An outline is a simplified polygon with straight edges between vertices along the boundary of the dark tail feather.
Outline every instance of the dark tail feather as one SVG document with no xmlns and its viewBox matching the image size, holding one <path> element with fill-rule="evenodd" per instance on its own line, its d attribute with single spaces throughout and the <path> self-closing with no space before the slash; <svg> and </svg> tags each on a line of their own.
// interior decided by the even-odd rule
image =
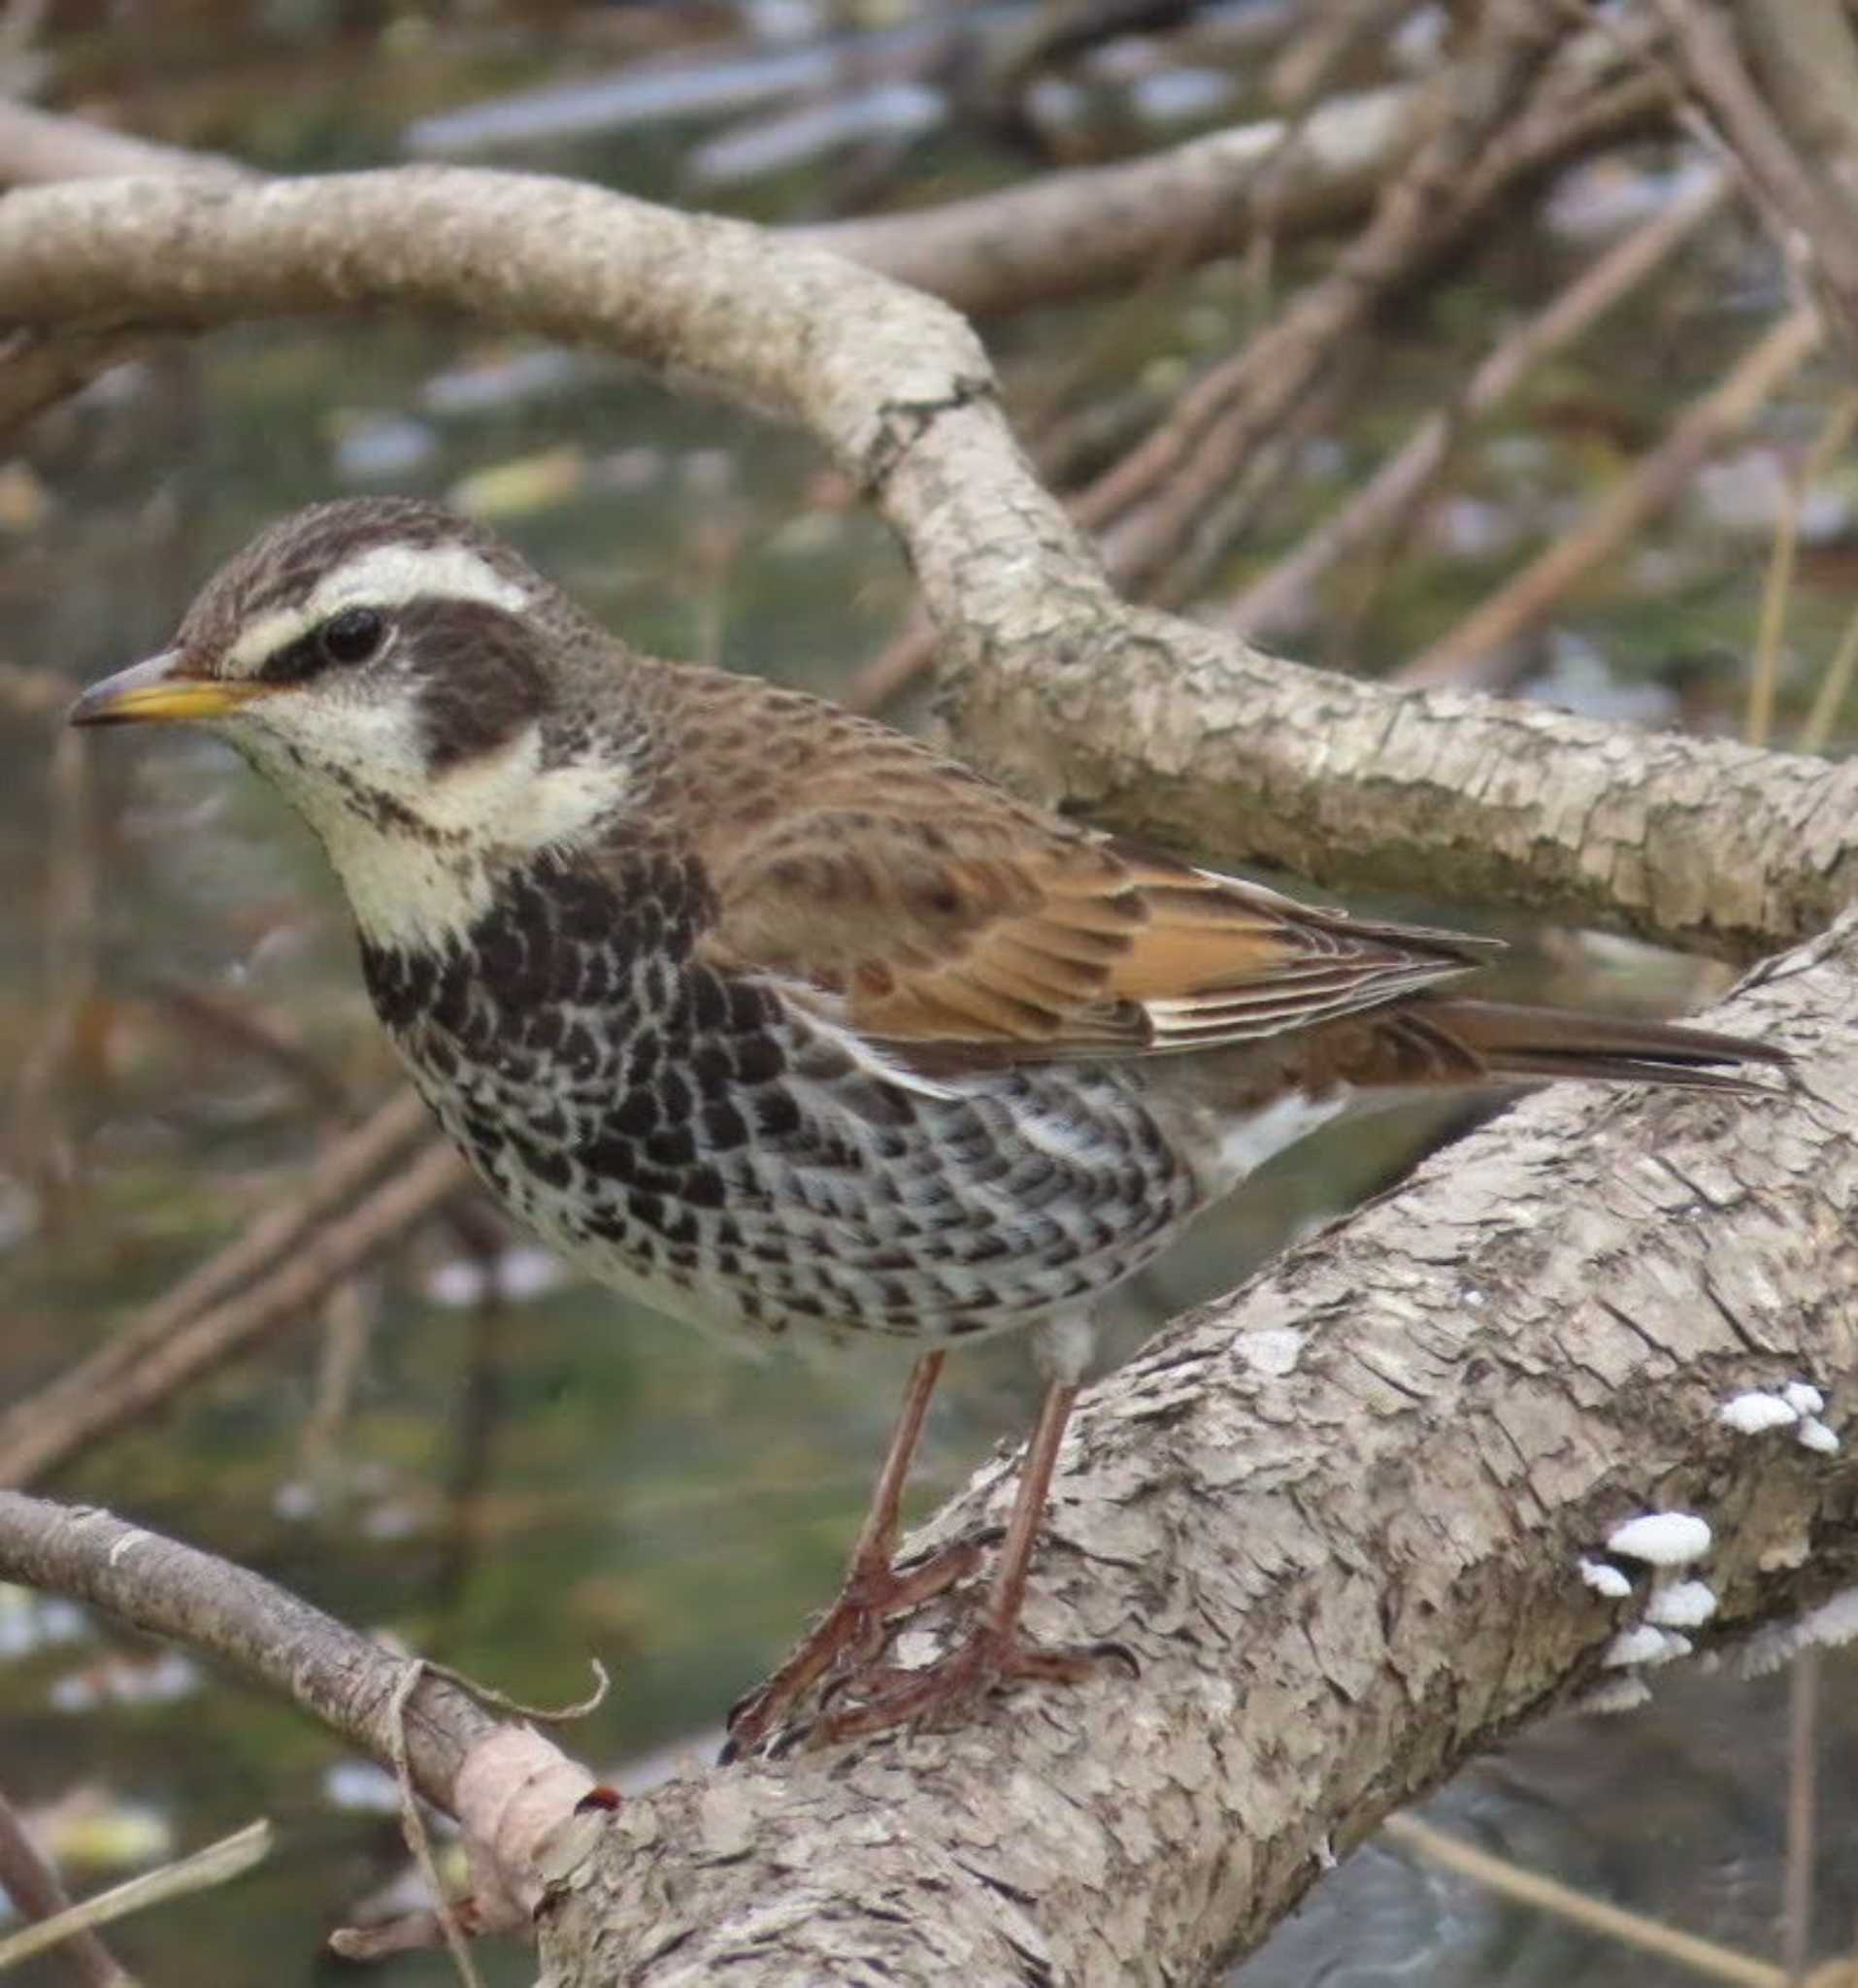
<svg viewBox="0 0 1858 1988">
<path fill-rule="evenodd" d="M 1746 1076 L 1725 1074 L 1715 1066 L 1752 1063 L 1784 1069 L 1792 1062 L 1786 1051 L 1756 1041 L 1663 1022 L 1441 997 L 1413 1005 L 1430 1022 L 1468 1047 L 1493 1076 L 1539 1079 L 1559 1077 L 1645 1082 L 1693 1088 L 1751 1092 L 1768 1087 Z"/>
</svg>

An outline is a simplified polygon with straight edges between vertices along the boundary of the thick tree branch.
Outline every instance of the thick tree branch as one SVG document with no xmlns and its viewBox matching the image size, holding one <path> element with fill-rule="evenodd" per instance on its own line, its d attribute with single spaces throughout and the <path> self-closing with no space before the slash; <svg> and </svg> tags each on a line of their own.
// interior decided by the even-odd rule
<svg viewBox="0 0 1858 1988">
<path fill-rule="evenodd" d="M 1178 146 L 1114 164 L 1049 173 L 1025 184 L 934 207 L 784 230 L 781 239 L 834 252 L 940 297 L 970 315 L 986 316 L 1128 284 L 1147 276 L 1161 260 L 1175 267 L 1235 252 L 1263 232 L 1279 242 L 1351 222 L 1371 206 L 1387 174 L 1397 169 L 1428 126 L 1420 85 L 1397 84 L 1330 98 L 1294 121 L 1275 118 L 1207 134 Z M 217 155 L 186 151 L 19 103 L 0 101 L 0 185 L 33 185 L 83 177 L 202 171 L 230 179 L 246 169 Z M 1522 156 L 1508 169 L 1536 171 L 1669 122 L 1662 91 L 1642 77 L 1601 90 L 1619 64 L 1619 50 L 1608 36 L 1589 33 L 1573 39 L 1563 60 L 1571 78 L 1588 91 L 1587 115 L 1531 134 Z"/>
<path fill-rule="evenodd" d="M 1644 1616 L 1649 1580 L 1640 1567 L 1630 1600 L 1605 1602 L 1577 1572 L 1623 1519 L 1654 1507 L 1700 1514 L 1715 1535 L 1700 1574 L 1721 1605 L 1697 1640 L 1717 1649 L 1858 1579 L 1858 1469 L 1781 1431 L 1737 1435 L 1718 1411 L 1743 1390 L 1846 1378 L 1858 1354 L 1858 1156 L 1847 1107 L 1858 1081 L 1858 920 L 1849 919 L 1730 1002 L 1720 1018 L 1803 1050 L 1799 1091 L 1760 1103 L 1563 1089 L 1534 1099 L 1422 1170 L 1410 1186 L 1179 1325 L 1091 1396 L 1067 1452 L 1036 1606 L 1041 1634 L 1127 1640 L 1144 1662 L 1142 1681 L 1020 1694 L 956 1734 L 685 1780 L 619 1812 L 544 1909 L 545 1953 L 562 1986 L 622 1978 L 646 1988 L 817 1979 L 1114 1982 L 1191 1977 L 1256 1939 L 1337 1854 L 1504 1731 L 1594 1679 L 1612 1637 Z M 920 1544 L 998 1517 L 1006 1482 L 997 1465 L 936 1519 Z"/>
<path fill-rule="evenodd" d="M 1858 879 L 1858 770 L 1676 737 L 1639 738 L 1549 712 L 1341 680 L 1274 661 L 1237 642 L 1119 604 L 1064 513 L 1033 478 L 1001 414 L 983 352 L 964 323 L 939 305 L 820 252 L 782 245 L 747 225 L 675 214 L 570 182 L 458 170 L 412 169 L 243 188 L 156 180 L 97 182 L 17 193 L 0 204 L 0 322 L 88 330 L 201 326 L 282 313 L 439 308 L 613 348 L 803 420 L 882 507 L 906 543 L 942 635 L 950 712 L 966 747 L 1036 791 L 1067 795 L 1145 832 L 1344 883 L 1424 886 L 1442 895 L 1495 899 L 1744 958 L 1823 926 Z"/>
<path fill-rule="evenodd" d="M 540 1910 L 551 1981 L 671 1984 L 846 1979 L 1111 1982 L 1198 1971 L 1260 1936 L 1337 1852 L 1512 1725 L 1594 1679 L 1612 1638 L 1644 1616 L 1649 1582 L 1609 1603 L 1578 1576 L 1620 1521 L 1647 1508 L 1694 1511 L 1714 1529 L 1705 1577 L 1721 1611 L 1694 1636 L 1714 1649 L 1858 1581 L 1858 1469 L 1777 1429 L 1739 1435 L 1719 1410 L 1745 1390 L 1842 1382 L 1858 1355 L 1858 1150 L 1848 1113 L 1858 1083 L 1858 914 L 1757 977 L 1716 1018 L 1796 1049 L 1800 1082 L 1764 1100 L 1566 1088 L 1536 1097 L 1419 1172 L 1410 1184 L 1179 1325 L 1089 1397 L 1067 1446 L 1032 1607 L 1039 1634 L 1126 1641 L 1143 1660 L 1141 1680 L 1017 1694 L 961 1731 L 688 1777 L 608 1817 L 570 1815 L 586 1778 L 550 1765 L 505 1867 Z M 0 1493 L 0 1574 L 88 1601 L 267 1679 L 376 1754 L 401 1663 L 261 1580 L 111 1518 Z M 471 1817 L 510 1806 L 510 1732 L 440 1679 L 415 1695 L 412 1756 L 421 1790 Z M 997 1520 L 1009 1482 L 998 1461 L 932 1523 L 921 1544 Z M 459 1784 L 466 1759 L 498 1765 L 496 1803 Z M 913 1627 L 931 1637 L 946 1626 L 935 1604 Z"/>
<path fill-rule="evenodd" d="M 1342 885 L 1420 888 L 1442 897 L 1532 907 L 1548 916 L 1628 929 L 1671 943 L 1740 958 L 1824 925 L 1858 886 L 1858 762 L 1838 765 L 1669 734 L 1641 734 L 1542 709 L 1448 691 L 1407 693 L 1285 663 L 1167 617 L 1123 612 L 1091 642 L 1016 632 L 976 660 L 944 652 L 950 712 L 962 739 L 1005 777 L 1107 821 Z"/>
</svg>

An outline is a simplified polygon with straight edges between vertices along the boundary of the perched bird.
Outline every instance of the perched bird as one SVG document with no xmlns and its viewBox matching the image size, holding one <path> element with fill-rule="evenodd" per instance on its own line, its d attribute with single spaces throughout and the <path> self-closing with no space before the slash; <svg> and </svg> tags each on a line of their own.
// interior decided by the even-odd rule
<svg viewBox="0 0 1858 1988">
<path fill-rule="evenodd" d="M 495 1194 L 572 1264 L 669 1314 L 743 1337 L 883 1335 L 918 1350 L 901 1419 L 837 1605 L 735 1718 L 737 1747 L 759 1746 L 810 1686 L 852 1680 L 814 1731 L 841 1736 L 958 1709 L 1004 1680 L 1078 1676 L 1105 1653 L 1031 1647 L 1016 1627 L 1035 1538 L 1100 1300 L 1283 1145 L 1375 1093 L 1571 1077 L 1743 1089 L 1716 1066 L 1786 1061 L 1764 1044 L 1670 1025 L 1492 1004 L 1439 991 L 1483 960 L 1488 943 L 1316 909 L 1048 813 L 915 740 L 790 689 L 641 655 L 606 632 L 494 536 L 430 504 L 371 498 L 317 506 L 268 529 L 206 584 L 167 651 L 86 691 L 73 722 L 194 719 L 218 732 L 286 794 L 322 841 L 351 906 L 371 998 L 430 1107 Z M 924 1672 L 879 1670 L 884 1620 L 976 1568 L 977 1546 L 894 1570 L 900 1490 L 946 1346 L 1017 1327 L 1033 1330 L 1048 1382 L 987 1593 L 968 1639 Z"/>
</svg>

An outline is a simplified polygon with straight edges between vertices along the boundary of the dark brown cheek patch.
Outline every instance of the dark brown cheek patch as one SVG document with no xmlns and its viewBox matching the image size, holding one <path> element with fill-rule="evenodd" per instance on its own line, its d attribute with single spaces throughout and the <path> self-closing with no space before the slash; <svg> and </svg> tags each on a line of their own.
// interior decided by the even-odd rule
<svg viewBox="0 0 1858 1988">
<path fill-rule="evenodd" d="M 537 652 L 538 636 L 522 620 L 481 601 L 434 599 L 413 601 L 394 616 L 399 626 L 390 665 L 406 671 L 414 681 L 429 771 L 437 776 L 506 745 L 545 712 L 547 679 Z"/>
</svg>

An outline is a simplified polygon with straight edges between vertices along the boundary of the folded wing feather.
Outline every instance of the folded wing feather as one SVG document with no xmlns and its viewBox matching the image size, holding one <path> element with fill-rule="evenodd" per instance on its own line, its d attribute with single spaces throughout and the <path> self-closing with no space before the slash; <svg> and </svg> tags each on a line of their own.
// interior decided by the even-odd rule
<svg viewBox="0 0 1858 1988">
<path fill-rule="evenodd" d="M 1354 1013 L 1472 970 L 1493 944 L 1415 927 L 1357 921 L 1083 829 L 1053 821 L 981 788 L 960 813 L 824 810 L 788 817 L 768 835 L 736 845 L 713 877 L 719 913 L 702 947 L 714 964 L 775 975 L 830 1002 L 836 1014 L 876 1043 L 971 1050 L 981 1061 L 1023 1061 L 1163 1051 L 1252 1040 Z"/>
</svg>

